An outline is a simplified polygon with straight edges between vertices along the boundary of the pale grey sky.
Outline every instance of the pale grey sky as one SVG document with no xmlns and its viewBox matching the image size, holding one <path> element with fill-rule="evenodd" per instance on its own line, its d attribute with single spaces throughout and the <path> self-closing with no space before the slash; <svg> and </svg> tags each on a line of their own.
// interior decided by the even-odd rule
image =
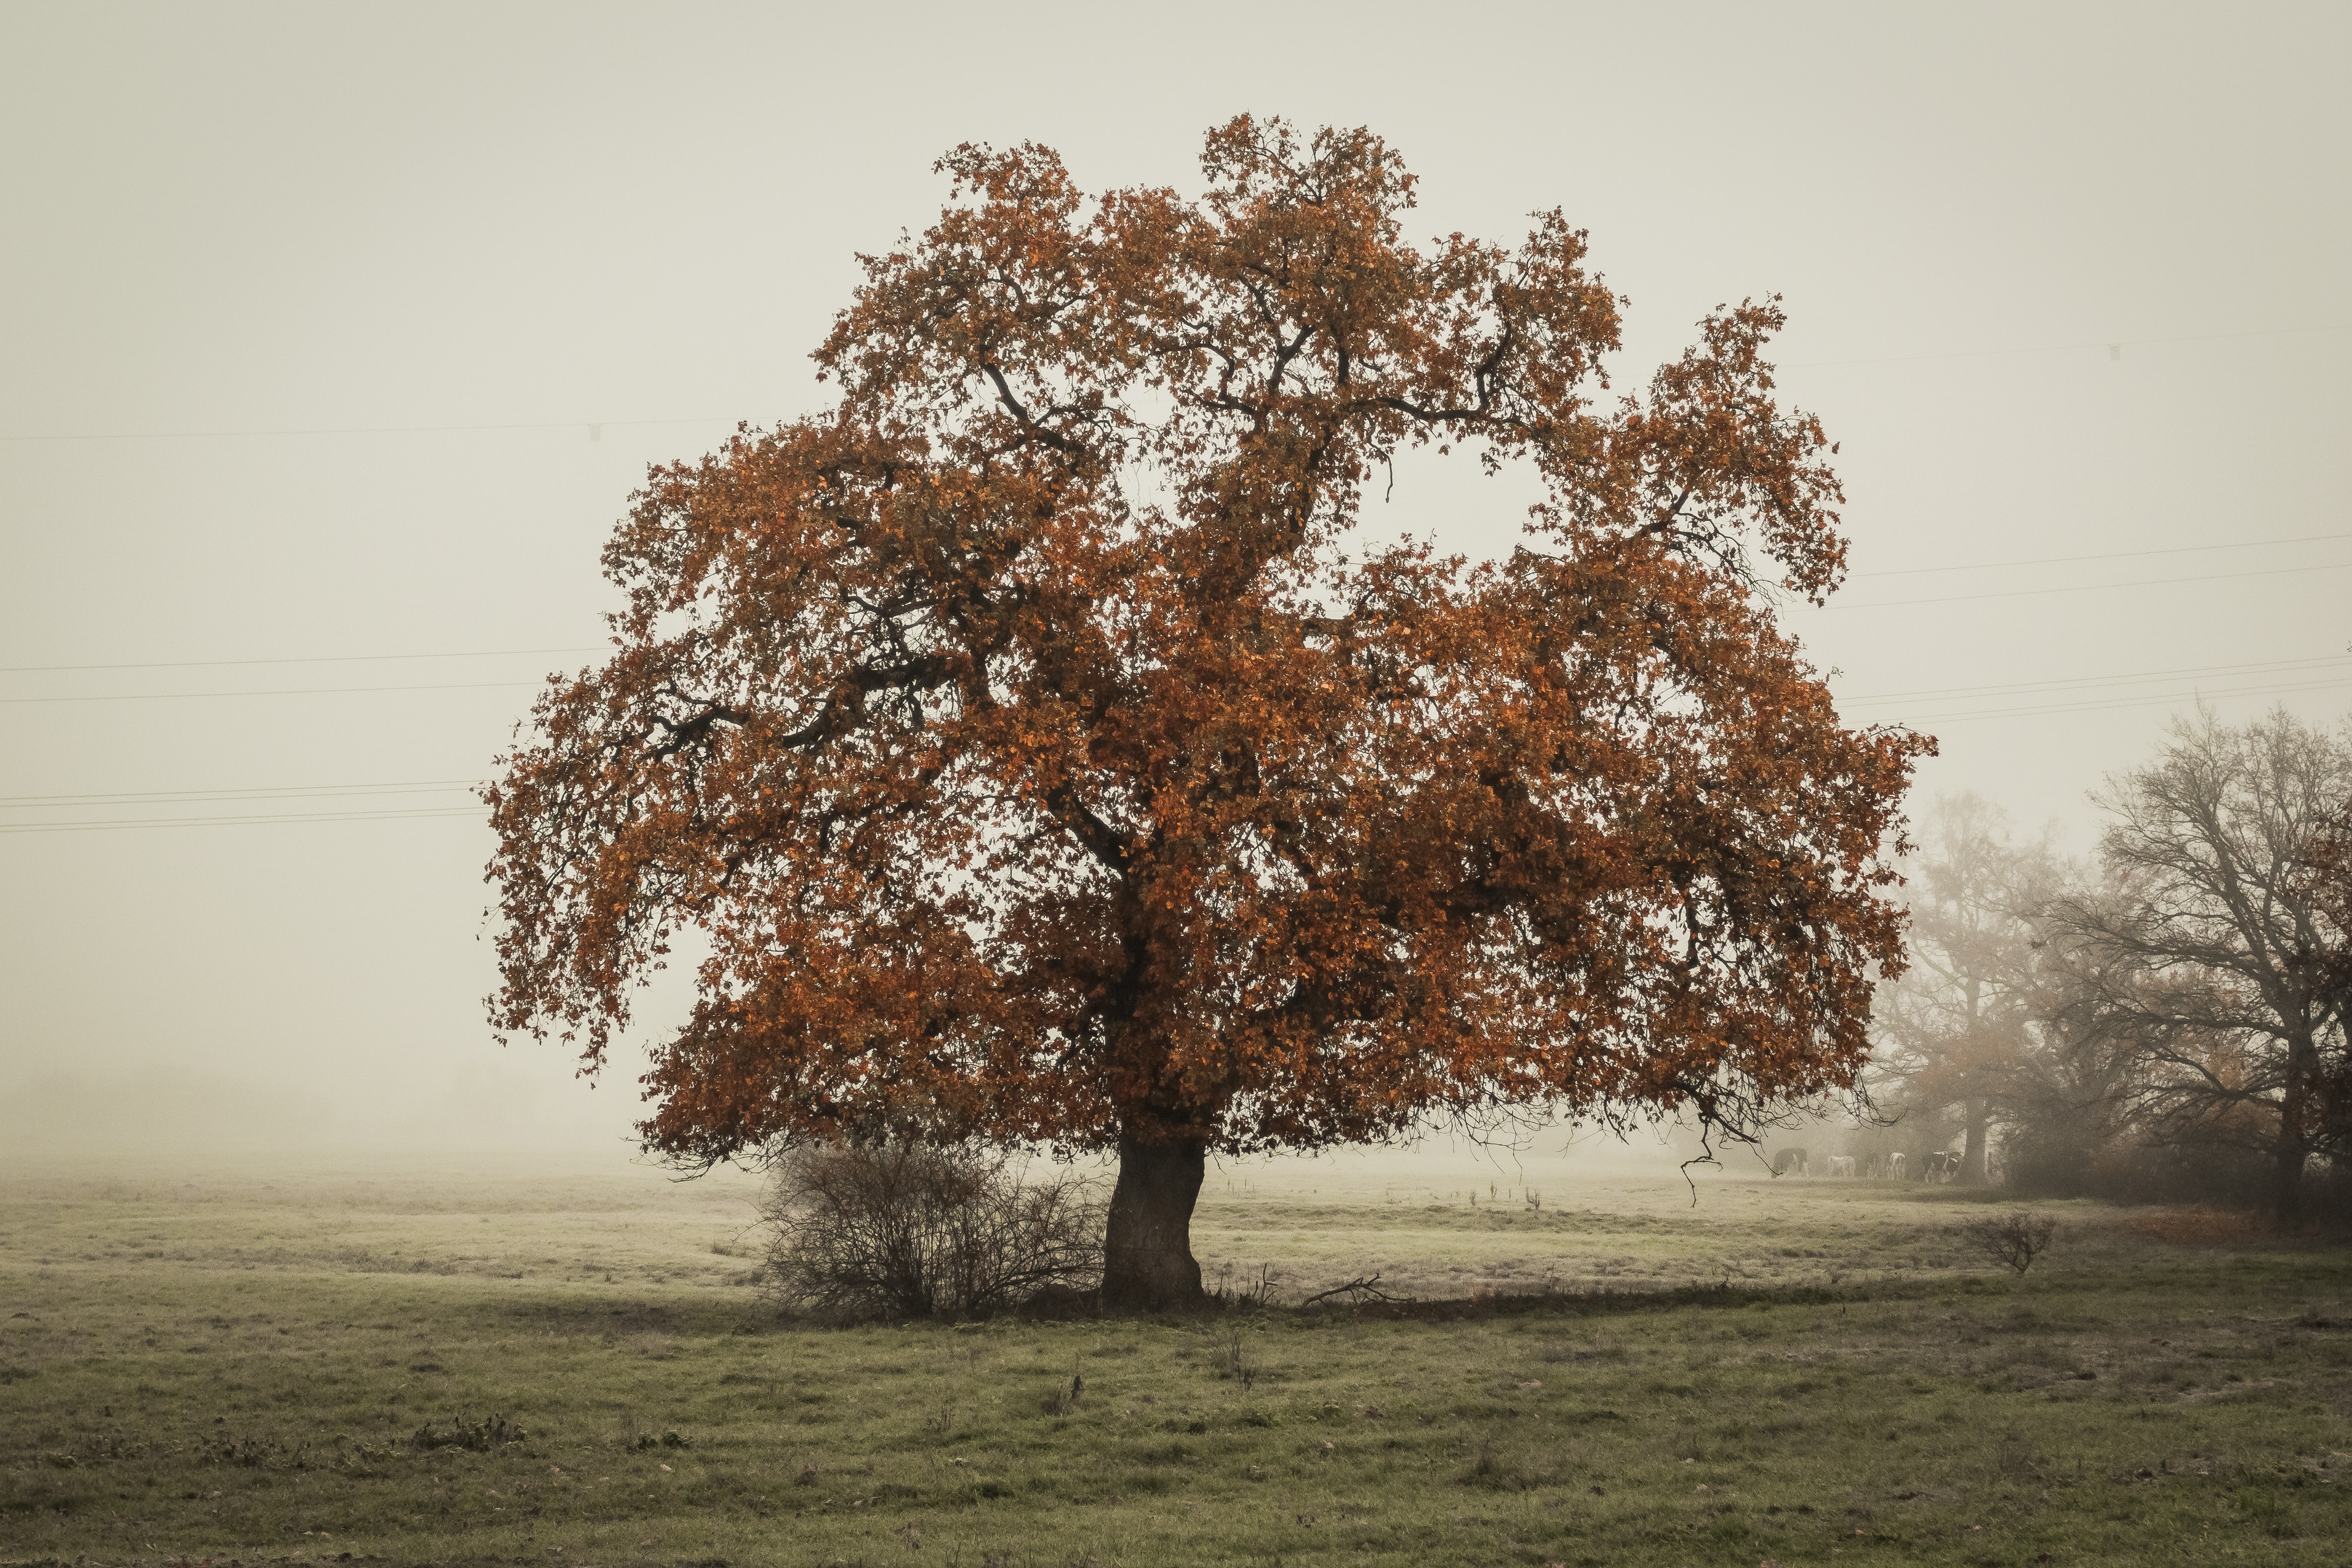
<svg viewBox="0 0 2352 1568">
<path fill-rule="evenodd" d="M 1784 386 L 1843 442 L 1856 576 L 1832 609 L 1790 615 L 1857 719 L 1910 721 L 1943 737 L 1921 793 L 1976 789 L 2087 847 L 2086 789 L 2140 758 L 2195 692 L 2234 718 L 2275 700 L 2325 721 L 2352 706 L 2347 252 L 2352 235 L 2352 97 L 2341 89 L 2352 18 L 2343 6 L 1302 6 L 11 5 L 0 11 L 0 1136 L 218 1134 L 493 1144 L 618 1137 L 634 1108 L 627 1071 L 589 1095 L 554 1049 L 498 1051 L 483 1025 L 487 831 L 455 781 L 481 778 L 538 676 L 577 654 L 446 655 L 588 646 L 609 603 L 596 552 L 646 463 L 703 453 L 736 418 L 788 418 L 819 401 L 806 357 L 855 279 L 853 255 L 929 221 L 944 192 L 929 163 L 962 140 L 1055 145 L 1086 185 L 1194 183 L 1201 132 L 1240 110 L 1375 128 L 1423 178 L 1419 228 L 1516 237 L 1529 209 L 1563 205 L 1632 308 L 1622 381 L 1638 385 L 1717 301 L 1785 294 Z M 1513 537 L 1512 493 L 1419 465 L 1373 526 L 1486 549 Z M 16 826 L 282 814 L 336 820 L 16 831 Z M 416 782 L 416 793 L 242 796 Z"/>
</svg>

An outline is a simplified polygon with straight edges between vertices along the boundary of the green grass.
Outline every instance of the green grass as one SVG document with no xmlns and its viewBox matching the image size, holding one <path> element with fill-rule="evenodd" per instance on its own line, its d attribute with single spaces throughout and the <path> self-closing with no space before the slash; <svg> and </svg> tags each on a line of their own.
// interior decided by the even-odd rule
<svg viewBox="0 0 2352 1568">
<path fill-rule="evenodd" d="M 2352 1533 L 2339 1474 L 2352 1459 L 2352 1256 L 2313 1243 L 2253 1237 L 2223 1248 L 2169 1247 L 2083 1205 L 2046 1260 L 2021 1281 L 1968 1256 L 1955 1235 L 1966 1196 L 1852 1183 L 1702 1182 L 1698 1207 L 1676 1182 L 1601 1176 L 1545 1191 L 1542 1209 L 1334 1176 L 1328 1167 L 1207 1196 L 1200 1249 L 1244 1274 L 1272 1264 L 1299 1291 L 1372 1268 L 1429 1298 L 1504 1290 L 1500 1301 L 1211 1320 L 820 1329 L 784 1324 L 751 1289 L 742 1184 L 669 1185 L 634 1171 L 566 1181 L 495 1170 L 368 1181 L 300 1174 L 189 1185 L 15 1176 L 0 1191 L 0 1561 L 615 1563 L 1122 1564 L 2336 1563 Z M 1557 1295 L 1533 1303 L 1507 1293 L 1549 1277 Z"/>
</svg>

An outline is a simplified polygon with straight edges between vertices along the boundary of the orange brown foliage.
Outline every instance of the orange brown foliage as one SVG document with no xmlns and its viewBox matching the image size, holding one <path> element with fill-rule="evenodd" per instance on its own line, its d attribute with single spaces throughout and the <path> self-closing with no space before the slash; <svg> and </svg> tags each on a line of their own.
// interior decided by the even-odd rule
<svg viewBox="0 0 2352 1568">
<path fill-rule="evenodd" d="M 1606 395 L 1622 303 L 1584 266 L 1585 236 L 1551 212 L 1515 247 L 1451 235 L 1417 249 L 1402 237 L 1413 181 L 1377 138 L 1240 119 L 1209 136 L 1201 200 L 1145 188 L 1086 198 L 1048 150 L 961 148 L 943 160 L 952 203 L 923 236 L 877 257 L 816 358 L 840 392 L 832 409 L 654 473 L 604 557 L 626 598 L 605 665 L 550 686 L 495 789 L 502 1030 L 562 1034 L 595 1067 L 675 931 L 708 934 L 692 1019 L 654 1051 L 648 1144 L 684 1159 L 887 1126 L 1088 1149 L 1311 1147 L 1402 1134 L 1420 1116 L 1549 1103 L 1588 1116 L 1681 1109 L 1735 1126 L 1769 1102 L 1853 1083 L 1874 975 L 1900 966 L 1902 920 L 1884 895 L 1916 736 L 1841 726 L 1825 685 L 1774 622 L 1767 583 L 1820 601 L 1843 570 L 1830 445 L 1814 418 L 1779 406 L 1763 348 L 1782 317 L 1770 301 L 1720 310 L 1642 397 Z M 1545 488 L 1517 552 L 1482 564 L 1354 534 L 1364 493 L 1402 448 L 1432 445 L 1532 470 Z"/>
</svg>

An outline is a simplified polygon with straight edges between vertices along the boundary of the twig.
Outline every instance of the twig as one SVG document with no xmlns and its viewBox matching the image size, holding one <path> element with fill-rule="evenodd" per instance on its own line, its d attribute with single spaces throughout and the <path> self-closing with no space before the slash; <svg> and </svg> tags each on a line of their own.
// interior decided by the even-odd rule
<svg viewBox="0 0 2352 1568">
<path fill-rule="evenodd" d="M 1298 1304 L 1301 1310 L 1328 1299 L 1344 1294 L 1369 1296 L 1381 1301 L 1390 1301 L 1395 1299 L 1375 1288 L 1381 1277 L 1379 1272 L 1368 1277 L 1362 1277 L 1307 1298 Z"/>
</svg>

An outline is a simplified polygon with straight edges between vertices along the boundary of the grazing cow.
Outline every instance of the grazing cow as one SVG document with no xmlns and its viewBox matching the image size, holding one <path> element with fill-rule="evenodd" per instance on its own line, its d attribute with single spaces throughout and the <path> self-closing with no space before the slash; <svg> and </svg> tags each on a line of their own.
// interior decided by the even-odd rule
<svg viewBox="0 0 2352 1568">
<path fill-rule="evenodd" d="M 1829 1155 L 1827 1175 L 1832 1177 L 1853 1177 L 1855 1174 L 1855 1156 L 1843 1155 Z"/>
<path fill-rule="evenodd" d="M 1900 1152 L 1896 1152 L 1888 1156 L 1888 1172 L 1892 1179 L 1900 1181 L 1906 1178 L 1906 1155 Z"/>
<path fill-rule="evenodd" d="M 1923 1178 L 1937 1182 L 1949 1182 L 1957 1176 L 1962 1157 L 1957 1153 L 1948 1150 L 1938 1150 L 1927 1155 L 1923 1166 Z"/>
<path fill-rule="evenodd" d="M 1809 1175 L 1809 1157 L 1806 1149 L 1796 1147 L 1780 1149 L 1773 1158 L 1771 1167 L 1774 1176 L 1791 1175 L 1801 1176 Z"/>
</svg>

